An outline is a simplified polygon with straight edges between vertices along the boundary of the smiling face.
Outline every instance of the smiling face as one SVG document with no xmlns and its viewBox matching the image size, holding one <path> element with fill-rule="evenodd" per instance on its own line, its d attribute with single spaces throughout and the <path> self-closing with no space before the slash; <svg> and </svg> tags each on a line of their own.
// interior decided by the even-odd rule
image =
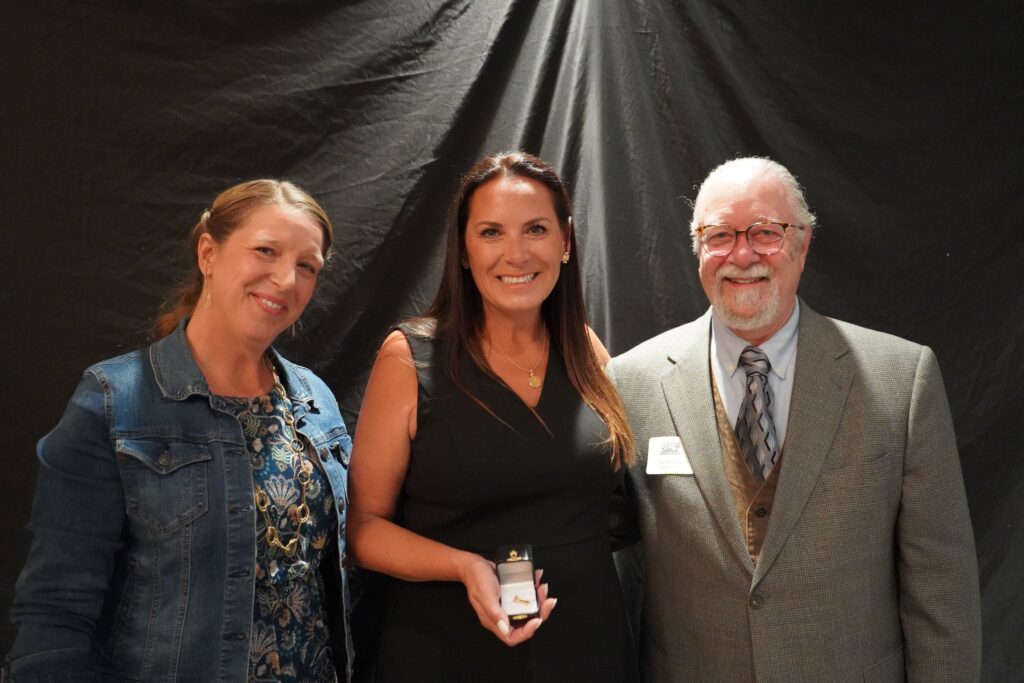
<svg viewBox="0 0 1024 683">
<path fill-rule="evenodd" d="M 198 251 L 199 265 L 206 278 L 203 297 L 209 292 L 209 305 L 202 301 L 198 307 L 207 307 L 209 323 L 217 328 L 218 337 L 227 343 L 239 343 L 264 350 L 284 330 L 297 320 L 312 296 L 324 259 L 322 254 L 324 242 L 323 229 L 313 217 L 301 210 L 285 204 L 258 205 L 224 241 L 218 243 L 207 233 L 200 237 Z"/>
<path fill-rule="evenodd" d="M 508 177 L 502 175 L 481 185 L 470 198 L 465 231 L 465 259 L 481 297 L 485 315 L 519 316 L 524 314 L 539 315 L 541 305 L 554 289 L 560 273 L 562 254 L 567 250 L 567 240 L 556 214 L 550 190 L 540 182 L 526 177 Z"/>
<path fill-rule="evenodd" d="M 710 256 L 702 249 L 698 250 L 700 280 L 717 317 L 739 336 L 752 344 L 757 345 L 768 339 L 786 323 L 796 303 L 796 293 L 810 243 L 810 227 L 801 230 L 790 230 L 780 252 L 767 256 L 753 253 L 745 236 L 739 237 L 732 252 L 725 256 Z M 695 218 L 698 225 L 727 224 L 741 230 L 758 221 L 775 221 L 800 224 L 786 187 L 779 179 L 770 174 L 752 174 L 738 168 L 736 173 L 717 176 L 709 179 L 701 189 L 695 208 Z"/>
</svg>

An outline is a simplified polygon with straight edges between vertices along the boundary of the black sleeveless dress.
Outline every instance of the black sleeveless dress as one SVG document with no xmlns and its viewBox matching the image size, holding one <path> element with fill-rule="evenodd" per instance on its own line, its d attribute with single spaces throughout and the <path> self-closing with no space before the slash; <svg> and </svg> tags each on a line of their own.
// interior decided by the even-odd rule
<svg viewBox="0 0 1024 683">
<path fill-rule="evenodd" d="M 609 500 L 623 475 L 610 465 L 606 425 L 584 403 L 569 383 L 561 355 L 552 347 L 537 411 L 551 431 L 550 435 L 514 392 L 493 381 L 467 359 L 461 364 L 462 381 L 510 426 L 505 426 L 455 387 L 440 363 L 440 342 L 414 336 L 406 331 L 419 376 L 417 435 L 412 444 L 409 468 L 395 521 L 418 534 L 492 559 L 499 544 L 530 542 L 557 606 L 532 639 L 510 649 L 480 625 L 462 583 L 388 580 L 383 628 L 376 666 L 376 682 L 529 683 L 578 681 L 620 683 L 639 680 L 622 595 L 612 560 L 609 537 Z"/>
</svg>

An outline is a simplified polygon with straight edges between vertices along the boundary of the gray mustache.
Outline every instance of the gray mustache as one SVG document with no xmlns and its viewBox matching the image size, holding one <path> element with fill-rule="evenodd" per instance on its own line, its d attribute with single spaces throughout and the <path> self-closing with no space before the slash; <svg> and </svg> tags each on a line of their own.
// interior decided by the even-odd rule
<svg viewBox="0 0 1024 683">
<path fill-rule="evenodd" d="M 763 264 L 755 264 L 746 269 L 742 269 L 736 266 L 730 265 L 724 265 L 716 271 L 716 283 L 720 283 L 725 278 L 739 279 L 746 278 L 754 278 L 763 277 L 769 280 L 773 280 L 775 272 L 771 267 Z"/>
</svg>

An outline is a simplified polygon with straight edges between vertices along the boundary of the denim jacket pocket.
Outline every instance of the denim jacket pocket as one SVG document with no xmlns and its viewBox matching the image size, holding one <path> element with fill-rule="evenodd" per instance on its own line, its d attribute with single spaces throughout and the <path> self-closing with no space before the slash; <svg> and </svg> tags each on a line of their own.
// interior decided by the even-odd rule
<svg viewBox="0 0 1024 683">
<path fill-rule="evenodd" d="M 142 523 L 156 536 L 163 536 L 174 532 L 203 515 L 208 509 L 208 467 L 211 456 L 208 445 L 188 442 L 172 442 L 156 439 L 116 439 L 116 447 L 128 514 Z"/>
</svg>

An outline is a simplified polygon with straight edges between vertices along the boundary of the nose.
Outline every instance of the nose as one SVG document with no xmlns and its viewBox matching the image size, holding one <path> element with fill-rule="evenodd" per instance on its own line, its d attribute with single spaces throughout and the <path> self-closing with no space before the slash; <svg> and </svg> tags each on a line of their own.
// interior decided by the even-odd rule
<svg viewBox="0 0 1024 683">
<path fill-rule="evenodd" d="M 747 231 L 737 232 L 736 241 L 732 251 L 728 255 L 729 262 L 738 266 L 744 268 L 760 260 L 760 255 L 753 251 L 750 244 Z"/>
<path fill-rule="evenodd" d="M 507 262 L 511 264 L 522 264 L 528 257 L 527 245 L 524 238 L 519 235 L 510 235 L 506 242 L 504 255 Z"/>
<path fill-rule="evenodd" d="M 279 288 L 283 290 L 291 289 L 294 285 L 296 279 L 294 266 L 286 263 L 282 261 L 276 264 L 271 273 L 271 281 Z"/>
</svg>

